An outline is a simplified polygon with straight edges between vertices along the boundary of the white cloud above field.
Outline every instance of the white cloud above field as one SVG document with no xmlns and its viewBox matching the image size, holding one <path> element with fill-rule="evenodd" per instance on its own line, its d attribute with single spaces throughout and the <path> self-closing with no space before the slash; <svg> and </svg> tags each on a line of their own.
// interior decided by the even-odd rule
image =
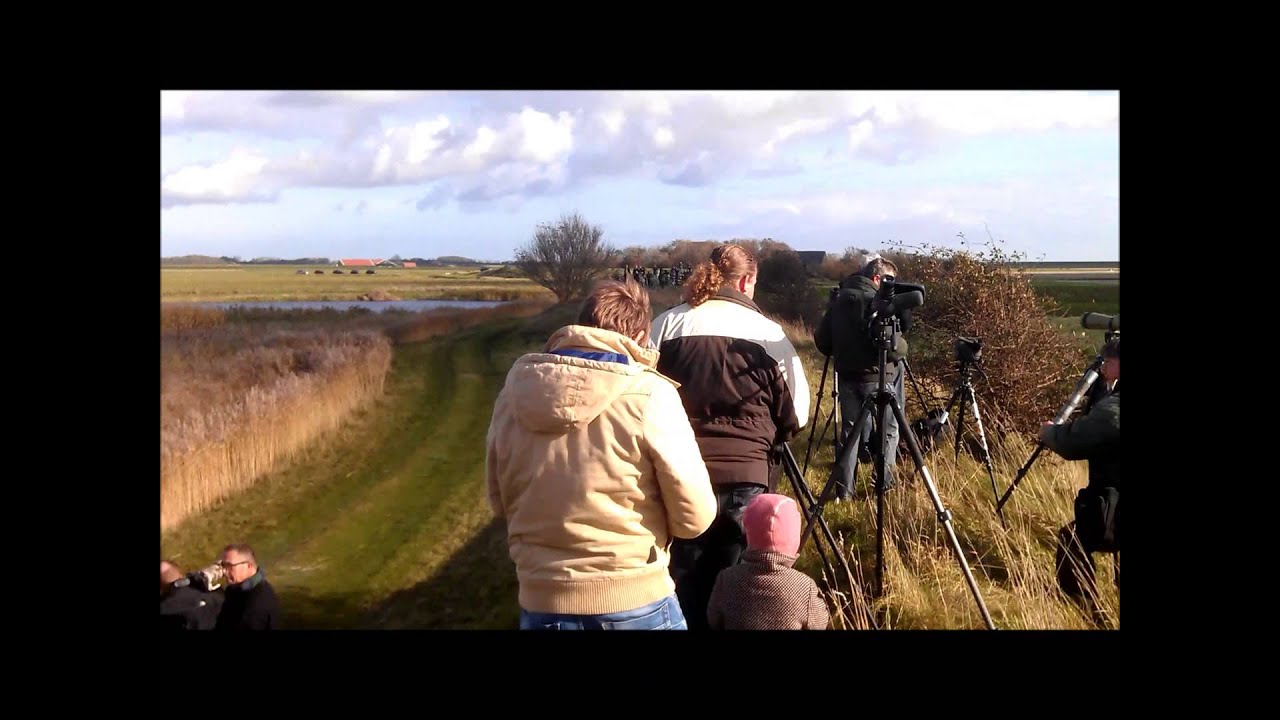
<svg viewBox="0 0 1280 720">
<path fill-rule="evenodd" d="M 161 216 L 195 206 L 279 205 L 298 192 L 328 191 L 352 194 L 347 206 L 356 207 L 355 193 L 398 192 L 396 204 L 416 214 L 447 212 L 464 219 L 484 210 L 511 213 L 531 202 L 558 204 L 614 184 L 636 195 L 629 204 L 637 213 L 665 213 L 669 207 L 648 207 L 663 186 L 694 194 L 712 192 L 716 209 L 731 204 L 738 216 L 792 207 L 796 214 L 855 224 L 871 217 L 911 218 L 927 215 L 956 221 L 981 219 L 967 190 L 943 191 L 957 185 L 954 154 L 977 143 L 1010 144 L 1044 153 L 1043 166 L 1073 162 L 1059 146 L 1065 138 L 1086 138 L 1099 162 L 1069 180 L 1105 184 L 1118 173 L 1118 159 L 1104 156 L 1118 141 L 1119 95 L 1113 92 L 567 92 L 166 92 L 161 93 Z M 1037 181 L 1028 160 L 1008 154 L 968 169 L 978 181 Z M 343 201 L 327 192 L 327 209 Z M 928 176 L 933 166 L 942 167 L 936 180 Z M 1061 177 L 1045 186 L 1062 187 Z M 900 200 L 881 201 L 890 192 Z"/>
</svg>

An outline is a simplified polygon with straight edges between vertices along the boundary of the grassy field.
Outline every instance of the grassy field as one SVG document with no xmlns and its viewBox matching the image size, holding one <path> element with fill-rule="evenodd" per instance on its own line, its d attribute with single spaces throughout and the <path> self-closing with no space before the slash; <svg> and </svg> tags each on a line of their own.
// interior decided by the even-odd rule
<svg viewBox="0 0 1280 720">
<path fill-rule="evenodd" d="M 298 628 L 512 628 L 516 618 L 514 569 L 507 560 L 504 531 L 494 521 L 484 499 L 483 442 L 494 398 L 510 365 L 518 353 L 545 341 L 545 327 L 509 319 L 453 336 L 398 346 L 383 399 L 350 418 L 344 432 L 319 444 L 288 469 L 270 474 L 249 490 L 162 536 L 162 554 L 189 568 L 210 562 L 225 544 L 238 538 L 253 543 L 282 600 L 284 626 Z"/>
<path fill-rule="evenodd" d="M 240 494 L 162 534 L 162 553 L 190 569 L 211 561 L 228 541 L 251 541 L 281 598 L 284 626 L 298 628 L 515 628 L 517 619 L 515 571 L 507 556 L 504 527 L 493 519 L 483 496 L 484 439 L 494 399 L 515 356 L 540 346 L 554 329 L 571 321 L 576 309 L 560 307 L 530 319 L 505 319 L 452 335 L 398 344 L 382 398 L 348 418 L 342 430 L 321 441 L 288 468 L 270 473 Z M 1070 516 L 1070 494 L 1084 482 L 1084 464 L 1043 457 L 1008 507 L 1012 530 L 1003 530 L 994 518 L 989 482 L 979 466 L 963 456 L 958 464 L 943 453 L 930 457 L 931 469 L 997 623 L 1003 628 L 1084 628 L 1088 621 L 1052 591 L 1052 532 Z M 977 628 L 977 615 L 922 488 L 909 483 L 894 497 L 887 597 L 875 603 L 882 628 Z M 869 581 L 870 518 L 865 493 L 860 503 L 829 508 L 827 515 Z M 1001 490 L 1028 448 L 1015 446 L 997 458 Z M 831 450 L 820 448 L 806 481 L 817 491 L 825 480 Z M 809 341 L 798 340 L 815 393 L 821 365 Z M 1100 572 L 1104 606 L 1112 610 L 1119 605 L 1104 561 Z M 807 550 L 800 567 L 818 574 L 811 549 Z M 792 443 L 794 453 L 803 461 L 807 434 Z M 671 303 L 673 296 L 654 300 L 657 308 Z"/>
<path fill-rule="evenodd" d="M 1053 314 L 1073 316 L 1077 319 L 1085 312 L 1097 312 L 1107 314 L 1116 314 L 1119 310 L 1119 281 L 1088 281 L 1042 280 L 1038 278 L 1032 281 L 1033 288 L 1052 299 L 1050 304 L 1057 306 Z"/>
<path fill-rule="evenodd" d="M 524 278 L 481 277 L 479 267 L 440 267 L 409 269 L 375 268 L 375 275 L 365 274 L 367 268 L 340 268 L 313 266 L 211 266 L 207 267 L 161 267 L 161 302 L 298 301 L 352 301 L 376 292 L 396 300 L 416 300 L 445 299 L 502 301 L 552 297 L 549 291 Z M 299 269 L 313 274 L 299 275 Z M 354 269 L 360 274 L 349 274 Z"/>
<path fill-rule="evenodd" d="M 258 478 L 254 484 L 162 533 L 162 554 L 189 569 L 209 563 L 228 542 L 252 542 L 281 598 L 286 628 L 515 628 L 517 615 L 515 571 L 507 555 L 504 527 L 493 519 L 483 496 L 484 439 L 493 402 L 514 357 L 540 347 L 552 330 L 573 320 L 577 308 L 558 307 L 528 319 L 500 310 L 483 325 L 468 328 L 461 312 L 436 314 L 429 325 L 369 312 L 227 312 L 226 324 L 331 325 L 346 331 L 369 326 L 397 340 L 382 394 L 355 411 L 293 461 Z M 956 462 L 949 451 L 929 455 L 929 467 L 997 624 L 1003 628 L 1085 628 L 1089 620 L 1054 592 L 1052 535 L 1070 516 L 1073 491 L 1085 483 L 1085 466 L 1044 453 L 1006 509 L 1010 529 L 997 522 L 985 469 L 964 454 Z M 487 293 L 545 299 L 551 294 L 527 281 L 477 277 L 477 269 L 378 270 L 376 275 L 296 275 L 296 267 L 162 268 L 162 301 L 350 299 L 378 288 L 400 299 L 496 299 Z M 875 608 L 879 628 L 978 628 L 978 614 L 919 481 L 892 494 L 887 596 L 876 601 L 861 593 L 855 601 Z M 1077 283 L 1037 277 L 1034 282 L 1062 307 L 1052 321 L 1093 348 L 1101 344 L 1103 332 L 1079 328 L 1080 312 L 1118 313 L 1118 282 Z M 874 503 L 866 491 L 865 473 L 857 502 L 828 508 L 827 515 L 868 585 L 874 565 Z M 1002 491 L 1031 450 L 1011 440 L 996 454 L 997 480 Z M 806 481 L 816 492 L 822 488 L 832 459 L 829 441 L 819 444 Z M 800 333 L 793 340 L 805 358 L 810 388 L 816 394 L 822 365 L 810 338 Z M 1118 628 L 1118 595 L 1110 580 L 1110 560 L 1100 562 L 1101 602 Z M 161 322 L 183 332 L 199 326 L 200 318 L 175 312 Z M 678 289 L 652 292 L 655 314 L 679 301 Z M 820 569 L 809 545 L 799 566 L 817 576 Z M 790 443 L 802 463 L 809 434 Z M 852 617 L 836 620 L 839 627 L 864 627 Z M 921 412 L 910 391 L 909 417 Z"/>
</svg>

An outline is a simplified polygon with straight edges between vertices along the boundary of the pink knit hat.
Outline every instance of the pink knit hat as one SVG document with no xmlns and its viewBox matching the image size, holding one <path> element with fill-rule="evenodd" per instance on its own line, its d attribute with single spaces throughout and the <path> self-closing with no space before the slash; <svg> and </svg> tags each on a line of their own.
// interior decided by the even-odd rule
<svg viewBox="0 0 1280 720">
<path fill-rule="evenodd" d="M 758 496 L 749 503 L 744 511 L 743 521 L 747 536 L 749 548 L 753 550 L 770 551 L 792 556 L 796 555 L 799 549 L 801 525 L 801 515 L 797 505 L 793 499 L 785 495 L 765 493 Z"/>
</svg>

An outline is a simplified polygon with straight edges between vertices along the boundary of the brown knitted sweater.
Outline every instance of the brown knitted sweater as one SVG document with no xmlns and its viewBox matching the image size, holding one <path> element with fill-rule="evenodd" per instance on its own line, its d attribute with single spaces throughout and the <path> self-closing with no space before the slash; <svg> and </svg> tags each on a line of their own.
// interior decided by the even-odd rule
<svg viewBox="0 0 1280 720">
<path fill-rule="evenodd" d="M 708 604 L 708 618 L 711 629 L 719 630 L 777 630 L 828 629 L 829 612 L 812 578 L 792 568 L 797 557 L 774 552 L 749 550 L 743 556 L 743 562 L 722 571 L 718 576 Z"/>
</svg>

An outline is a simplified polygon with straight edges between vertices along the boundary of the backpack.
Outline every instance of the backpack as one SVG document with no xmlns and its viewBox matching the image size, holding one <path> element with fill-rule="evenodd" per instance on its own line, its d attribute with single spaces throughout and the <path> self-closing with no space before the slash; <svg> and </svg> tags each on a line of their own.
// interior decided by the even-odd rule
<svg viewBox="0 0 1280 720">
<path fill-rule="evenodd" d="M 1078 492 L 1075 501 L 1075 510 L 1076 532 L 1086 550 L 1090 552 L 1106 552 L 1111 553 L 1119 551 L 1118 515 L 1118 488 L 1110 486 L 1096 488 L 1088 486 Z"/>
</svg>

